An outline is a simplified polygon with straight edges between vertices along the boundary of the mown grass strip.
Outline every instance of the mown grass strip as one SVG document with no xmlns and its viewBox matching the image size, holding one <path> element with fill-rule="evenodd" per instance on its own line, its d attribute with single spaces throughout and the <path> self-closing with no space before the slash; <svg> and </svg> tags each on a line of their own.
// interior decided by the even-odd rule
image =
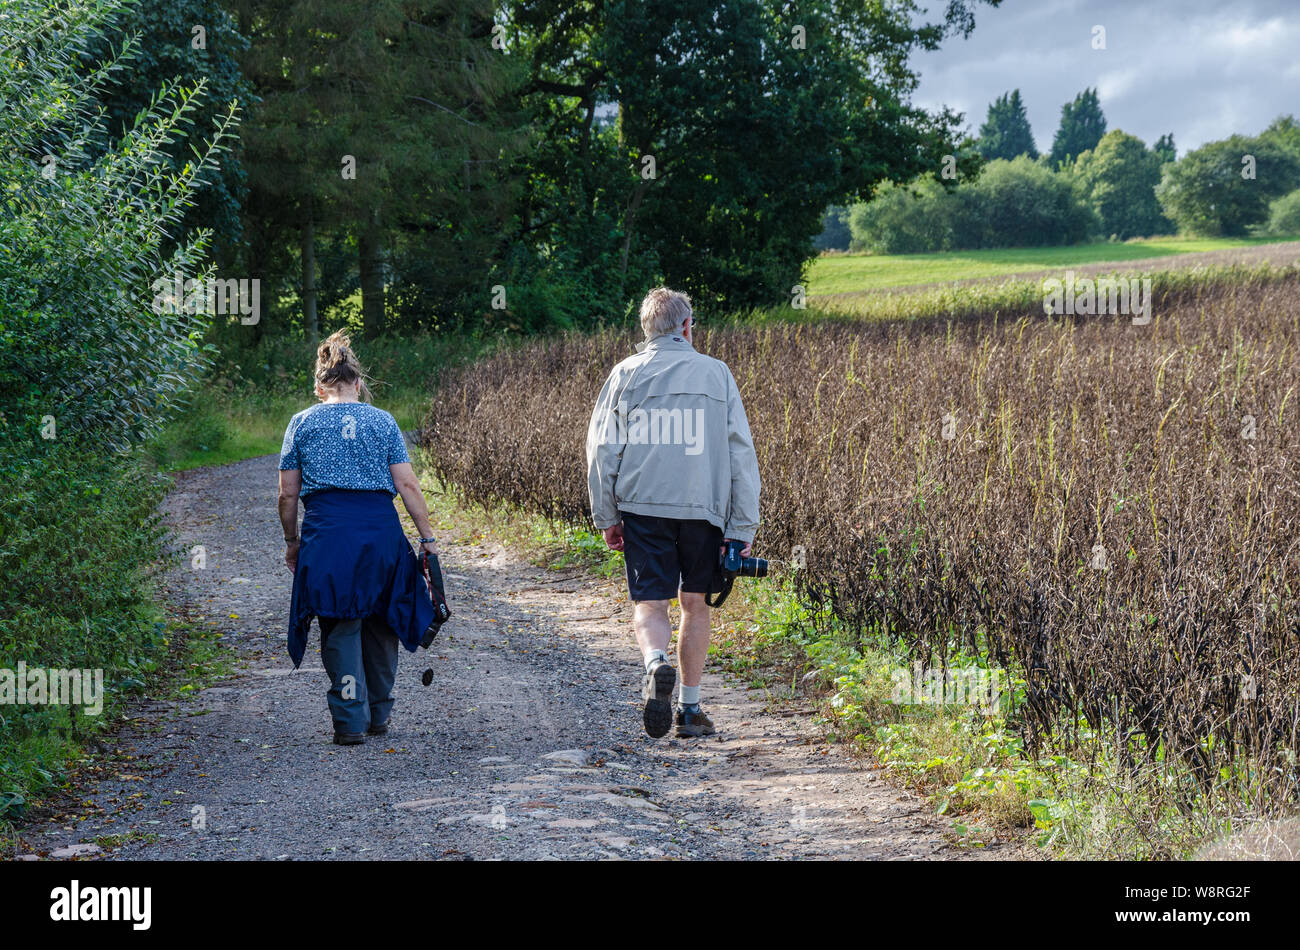
<svg viewBox="0 0 1300 950">
<path fill-rule="evenodd" d="M 851 253 L 833 253 L 820 256 L 811 262 L 808 273 L 808 293 L 815 295 L 851 293 L 938 282 L 996 277 L 1022 272 L 1129 261 L 1256 246 L 1296 239 L 1283 237 L 1254 238 L 1157 238 L 1040 248 L 983 249 L 920 254 L 882 255 Z"/>
</svg>

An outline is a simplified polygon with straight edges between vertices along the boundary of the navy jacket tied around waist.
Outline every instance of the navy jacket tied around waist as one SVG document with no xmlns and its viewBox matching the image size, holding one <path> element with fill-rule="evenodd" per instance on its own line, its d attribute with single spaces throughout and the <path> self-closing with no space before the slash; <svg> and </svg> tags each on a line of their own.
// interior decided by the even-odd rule
<svg viewBox="0 0 1300 950">
<path fill-rule="evenodd" d="M 302 663 L 312 618 L 362 619 L 374 616 L 382 619 L 408 650 L 414 652 L 436 614 L 416 558 L 404 534 L 390 493 L 377 491 L 324 490 L 306 496 L 297 568 L 293 580 L 287 644 L 295 668 Z"/>
</svg>

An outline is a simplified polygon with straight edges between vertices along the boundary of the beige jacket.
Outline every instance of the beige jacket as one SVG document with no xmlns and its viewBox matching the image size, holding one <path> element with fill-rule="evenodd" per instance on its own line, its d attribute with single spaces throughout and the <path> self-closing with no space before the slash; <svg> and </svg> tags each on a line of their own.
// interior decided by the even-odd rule
<svg viewBox="0 0 1300 950">
<path fill-rule="evenodd" d="M 599 396 L 590 421 L 586 445 L 590 503 L 595 525 L 599 530 L 622 522 L 620 511 L 678 519 L 703 519 L 723 529 L 724 538 L 750 542 L 758 528 L 760 483 L 757 460 L 744 408 L 733 376 L 724 362 L 699 353 L 680 335 L 663 335 L 638 345 L 638 353 L 620 362 L 612 371 Z"/>
</svg>

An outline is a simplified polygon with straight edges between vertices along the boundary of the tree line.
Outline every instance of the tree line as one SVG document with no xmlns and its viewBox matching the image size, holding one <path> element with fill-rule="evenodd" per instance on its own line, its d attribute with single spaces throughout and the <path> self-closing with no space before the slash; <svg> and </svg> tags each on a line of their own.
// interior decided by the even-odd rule
<svg viewBox="0 0 1300 950">
<path fill-rule="evenodd" d="M 1236 135 L 1206 144 L 1178 158 L 1172 133 L 1162 135 L 1152 147 L 1122 130 L 1109 130 L 1095 89 L 1086 89 L 1064 106 L 1050 152 L 1039 155 L 1018 88 L 995 99 L 977 136 L 963 143 L 983 160 L 972 175 L 944 168 L 906 183 L 880 182 L 868 202 L 828 209 L 817 243 L 821 249 L 854 249 L 890 253 L 1070 244 L 1090 239 L 1117 240 L 1176 233 L 1206 236 L 1238 236 L 1254 233 L 1288 236 L 1300 233 L 1300 124 L 1290 115 L 1280 116 L 1257 136 Z"/>
<path fill-rule="evenodd" d="M 932 23 L 914 3 L 814 0 L 794 6 L 774 0 L 506 0 L 375 0 L 362 7 L 334 0 L 137 0 L 104 39 L 138 34 L 143 53 L 110 92 L 110 115 L 123 127 L 165 80 L 204 81 L 210 111 L 237 100 L 246 112 L 238 147 L 185 219 L 183 231 L 210 227 L 220 270 L 262 279 L 265 317 L 250 335 L 291 331 L 314 337 L 326 311 L 354 321 L 370 336 L 465 327 L 501 332 L 589 326 L 621 318 L 646 287 L 662 280 L 687 289 L 705 306 L 749 307 L 790 301 L 828 205 L 866 198 L 880 181 L 909 181 L 955 150 L 959 116 L 917 109 L 908 99 L 917 82 L 907 57 L 971 31 L 980 0 L 948 0 Z M 187 147 L 180 140 L 165 152 L 183 162 Z"/>
</svg>

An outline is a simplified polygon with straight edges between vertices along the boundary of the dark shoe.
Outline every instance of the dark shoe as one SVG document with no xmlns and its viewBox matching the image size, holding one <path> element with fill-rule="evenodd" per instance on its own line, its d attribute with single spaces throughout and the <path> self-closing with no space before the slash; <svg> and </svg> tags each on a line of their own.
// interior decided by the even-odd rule
<svg viewBox="0 0 1300 950">
<path fill-rule="evenodd" d="M 335 731 L 333 740 L 334 744 L 343 745 L 359 745 L 365 743 L 365 735 L 362 733 L 352 733 Z"/>
<path fill-rule="evenodd" d="M 699 704 L 688 706 L 677 705 L 675 718 L 678 737 L 698 737 L 715 734 L 714 723 L 703 712 Z"/>
<path fill-rule="evenodd" d="M 386 734 L 389 730 L 389 725 L 387 721 L 376 725 L 372 724 L 367 730 L 367 734 L 373 736 L 378 736 Z"/>
<path fill-rule="evenodd" d="M 659 738 L 667 734 L 672 724 L 672 696 L 676 680 L 675 670 L 667 660 L 659 660 L 653 664 L 643 677 L 643 697 L 645 701 L 643 716 L 643 721 L 647 734 L 653 738 Z"/>
</svg>

